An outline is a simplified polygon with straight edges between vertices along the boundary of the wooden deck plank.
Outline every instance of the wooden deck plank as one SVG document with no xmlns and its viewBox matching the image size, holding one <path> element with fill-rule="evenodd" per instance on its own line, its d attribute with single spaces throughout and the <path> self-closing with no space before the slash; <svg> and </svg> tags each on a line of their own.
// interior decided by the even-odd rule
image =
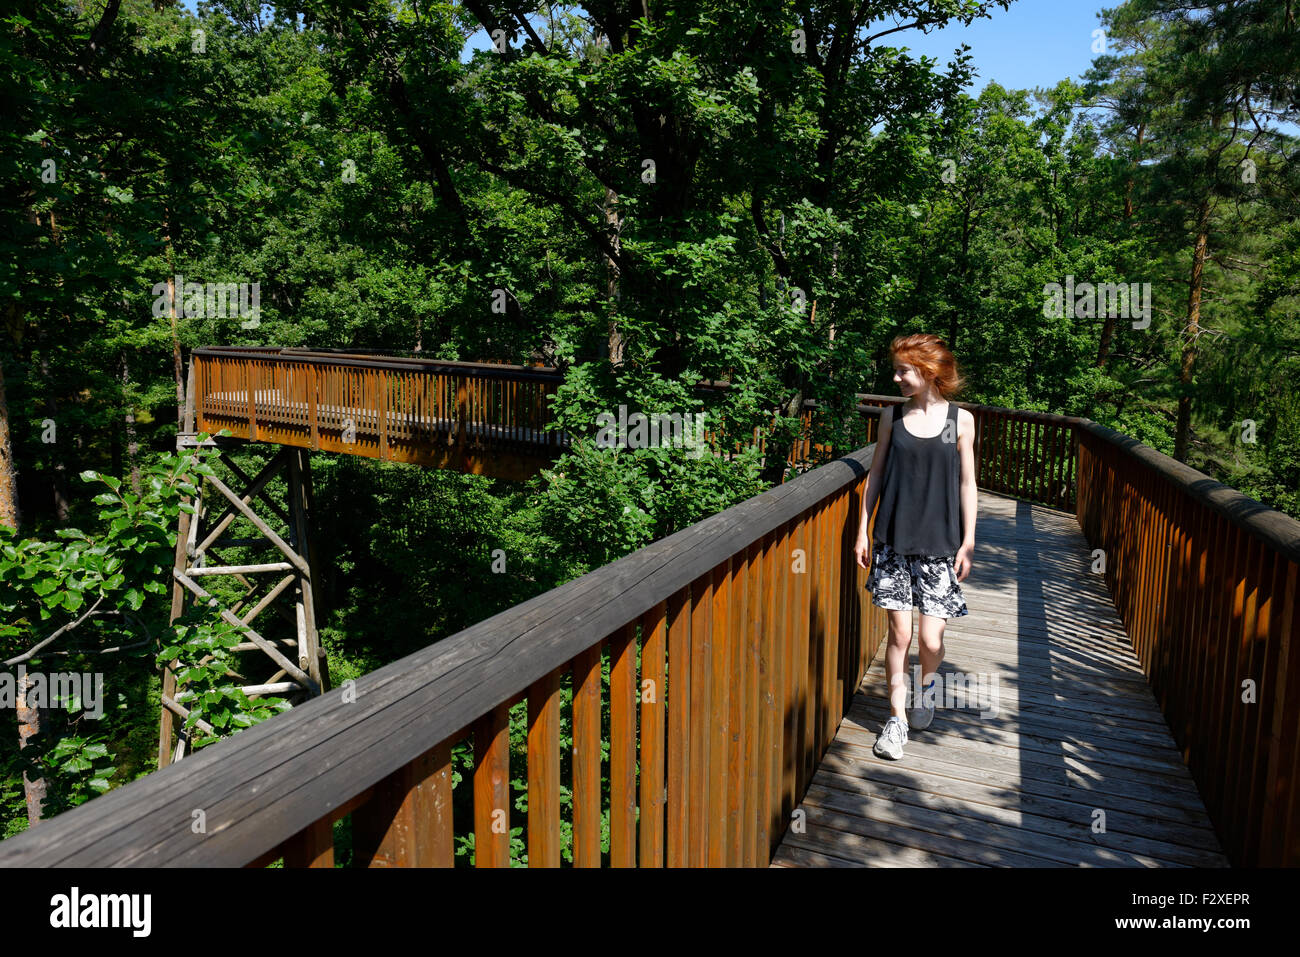
<svg viewBox="0 0 1300 957">
<path fill-rule="evenodd" d="M 1091 867 L 1187 867 L 1186 863 L 1171 863 L 1159 858 L 1093 842 L 1085 837 L 1072 837 L 1038 832 L 1027 835 L 1018 824 L 982 819 L 979 827 L 972 827 L 971 814 L 961 813 L 966 808 L 957 803 L 951 811 L 940 805 L 920 806 L 894 800 L 886 794 L 877 794 L 867 804 L 861 793 L 815 784 L 809 790 L 808 805 L 840 816 L 826 821 L 829 825 L 849 832 L 861 826 L 861 820 L 867 819 L 881 827 L 891 827 L 907 836 L 892 839 L 909 841 L 914 832 L 935 833 L 953 845 L 948 854 L 1009 866 L 1022 866 L 1005 856 L 1009 852 L 1033 858 L 1023 862 L 1023 866 L 1044 867 L 1076 866 Z"/>
<path fill-rule="evenodd" d="M 998 783 L 1017 775 L 1022 787 L 1066 786 L 1102 797 L 1111 796 L 1146 802 L 1161 807 L 1169 818 L 1194 826 L 1204 823 L 1204 806 L 1198 795 L 1189 795 L 1186 789 L 1176 784 L 1166 787 L 1153 784 L 1144 772 L 1083 762 L 1078 760 L 1029 762 L 1020 760 L 1020 756 L 1011 748 L 999 753 L 982 753 L 974 760 L 967 754 L 952 751 L 923 739 L 919 732 L 909 738 L 908 745 L 933 772 L 965 780 Z M 843 735 L 834 745 L 828 756 L 843 748 L 848 753 L 859 752 L 858 760 L 871 752 L 875 731 Z"/>
<path fill-rule="evenodd" d="M 1052 800 L 1011 786 L 993 787 L 968 783 L 940 775 L 918 775 L 910 771 L 862 762 L 852 764 L 849 775 L 832 773 L 828 759 L 813 780 L 824 787 L 837 786 L 851 794 L 888 795 L 891 800 L 925 808 L 939 802 L 969 818 L 973 833 L 984 834 L 992 822 L 1018 827 L 1022 837 L 1021 850 L 1030 851 L 1043 836 L 1085 842 L 1194 866 L 1215 866 L 1214 853 L 1176 842 L 1190 840 L 1203 844 L 1213 834 L 1128 813 L 1128 804 L 1116 802 L 1101 807 L 1106 813 L 1106 833 L 1092 833 L 1094 802 Z"/>
<path fill-rule="evenodd" d="M 1003 702 L 1016 707 L 1027 719 L 1055 717 L 1062 721 L 1089 720 L 1122 730 L 1127 729 L 1134 739 L 1167 741 L 1168 727 L 1163 715 L 1153 702 L 1133 704 L 1135 695 L 1141 688 L 1097 688 L 1085 681 L 1074 681 L 1064 678 L 1043 678 L 1030 674 L 1017 674 L 1005 666 L 992 666 L 976 657 L 963 655 L 970 673 L 979 673 L 998 678 L 996 703 L 1000 709 Z M 876 663 L 866 675 L 872 685 L 859 688 L 869 694 L 877 687 L 883 688 L 884 667 Z M 968 715 L 960 707 L 946 709 L 958 717 L 978 717 L 979 707 L 969 709 L 972 713 Z"/>
<path fill-rule="evenodd" d="M 976 675 L 990 692 L 996 676 L 996 713 L 981 714 L 981 701 L 962 707 L 939 707 L 930 729 L 911 731 L 901 761 L 880 760 L 870 750 L 888 714 L 883 641 L 775 853 L 771 866 L 940 866 L 1225 867 L 1228 862 L 1100 576 L 1091 573 L 1092 553 L 1072 516 L 981 489 L 975 565 L 962 587 L 970 614 L 947 622 L 942 674 Z M 1105 832 L 1093 830 L 1098 810 L 1105 812 Z M 914 649 L 908 658 L 909 677 L 918 660 Z"/>
<path fill-rule="evenodd" d="M 975 866 L 1019 866 L 1030 867 L 1069 866 L 1076 858 L 1066 857 L 1067 864 L 1047 856 L 1026 853 L 1016 828 L 996 825 L 981 830 L 981 837 L 997 837 L 999 831 L 1009 832 L 998 841 L 972 841 L 967 833 L 970 821 L 967 817 L 878 800 L 874 802 L 871 816 L 864 815 L 860 796 L 814 784 L 810 789 L 807 804 L 810 824 L 817 826 L 823 846 L 831 831 L 843 831 L 855 838 L 866 838 L 873 844 L 891 844 Z"/>
<path fill-rule="evenodd" d="M 829 857 L 837 857 L 871 867 L 889 866 L 926 867 L 978 867 L 986 865 L 898 843 L 837 830 L 814 823 L 810 818 L 803 834 L 791 834 L 783 844 L 810 850 Z M 912 832 L 896 831 L 911 839 Z M 816 809 L 809 807 L 810 813 Z"/>
<path fill-rule="evenodd" d="M 1010 738 L 1016 740 L 1021 748 L 1027 746 L 1052 754 L 1059 753 L 1061 745 L 1087 752 L 1104 761 L 1129 767 L 1140 767 L 1183 779 L 1190 778 L 1190 772 L 1181 764 L 1176 751 L 1166 750 L 1169 741 L 1139 740 L 1091 720 L 1086 716 L 1064 711 L 1055 718 L 1017 707 L 1014 699 L 1000 695 L 997 715 L 982 717 L 979 711 L 963 714 L 954 709 L 940 711 L 945 730 L 975 736 L 975 740 L 994 742 Z M 872 730 L 887 719 L 889 712 L 884 702 L 871 701 L 855 701 L 847 717 L 866 730 Z M 1018 715 L 1015 731 L 996 728 L 997 719 L 1004 712 Z"/>
</svg>

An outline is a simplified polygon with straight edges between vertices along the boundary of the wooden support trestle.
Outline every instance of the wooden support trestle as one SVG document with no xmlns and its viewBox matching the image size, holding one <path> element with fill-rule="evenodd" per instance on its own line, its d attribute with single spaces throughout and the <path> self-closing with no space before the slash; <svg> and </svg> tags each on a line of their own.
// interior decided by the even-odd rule
<svg viewBox="0 0 1300 957">
<path fill-rule="evenodd" d="M 222 619 L 239 628 L 244 638 L 233 650 L 244 655 L 239 671 L 251 680 L 260 660 L 270 667 L 266 677 L 241 686 L 250 697 L 275 694 L 295 705 L 328 689 L 328 671 L 317 633 L 310 527 L 312 497 L 309 450 L 284 446 L 276 448 L 253 477 L 232 461 L 229 452 L 250 444 L 238 439 L 216 438 L 200 443 L 194 430 L 194 373 L 191 365 L 183 430 L 178 434 L 177 451 L 215 446 L 219 453 L 206 459 L 213 468 L 230 472 L 229 480 L 195 475 L 194 513 L 180 512 L 173 574 L 171 620 L 175 622 L 192 602 L 216 603 Z M 164 667 L 158 759 L 160 769 L 192 750 L 183 726 L 191 694 L 177 684 L 175 661 Z M 260 548 L 267 554 L 243 561 L 226 561 L 217 548 Z M 215 586 L 222 579 L 237 581 L 244 594 L 236 600 L 214 597 L 229 591 Z M 257 537 L 227 535 L 232 524 L 241 520 L 251 526 Z M 287 490 L 284 502 L 276 501 L 267 488 L 282 476 Z M 283 621 L 270 617 L 256 628 L 251 625 L 266 609 L 273 609 Z M 198 722 L 203 731 L 212 732 L 207 722 Z"/>
</svg>

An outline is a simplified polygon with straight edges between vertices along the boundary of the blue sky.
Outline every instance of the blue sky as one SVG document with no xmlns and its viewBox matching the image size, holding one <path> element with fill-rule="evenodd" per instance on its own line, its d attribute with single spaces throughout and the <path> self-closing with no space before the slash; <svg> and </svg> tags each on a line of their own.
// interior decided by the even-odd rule
<svg viewBox="0 0 1300 957">
<path fill-rule="evenodd" d="M 914 29 L 897 33 L 877 42 L 909 47 L 915 54 L 935 57 L 943 68 L 962 43 L 969 45 L 976 78 L 969 92 L 976 96 L 991 79 L 1010 89 L 1050 87 L 1066 77 L 1081 78 L 1094 59 L 1092 31 L 1099 28 L 1098 12 L 1105 6 L 1119 7 L 1119 0 L 1104 4 L 1091 0 L 1015 0 L 1006 11 L 995 7 L 990 18 L 974 20 L 969 27 L 955 23 L 925 35 Z M 872 32 L 894 25 L 876 26 Z"/>
</svg>

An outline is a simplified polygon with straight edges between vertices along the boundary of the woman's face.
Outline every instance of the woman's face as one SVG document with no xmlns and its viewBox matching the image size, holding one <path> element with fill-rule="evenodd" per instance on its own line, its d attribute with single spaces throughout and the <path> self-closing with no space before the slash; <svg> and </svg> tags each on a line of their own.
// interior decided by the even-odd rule
<svg viewBox="0 0 1300 957">
<path fill-rule="evenodd" d="M 907 364 L 900 361 L 895 363 L 894 370 L 894 380 L 902 395 L 910 396 L 922 390 L 925 386 L 925 381 L 916 367 Z"/>
</svg>

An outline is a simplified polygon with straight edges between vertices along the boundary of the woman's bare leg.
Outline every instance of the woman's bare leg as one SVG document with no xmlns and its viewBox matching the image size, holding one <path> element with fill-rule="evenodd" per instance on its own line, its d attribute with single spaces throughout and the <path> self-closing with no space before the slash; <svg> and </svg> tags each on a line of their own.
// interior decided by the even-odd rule
<svg viewBox="0 0 1300 957">
<path fill-rule="evenodd" d="M 921 613 L 918 629 L 919 655 L 922 671 L 922 688 L 928 685 L 931 677 L 937 673 L 944 657 L 945 650 L 943 637 L 946 619 Z M 917 702 L 915 706 L 920 706 L 921 702 Z"/>
<path fill-rule="evenodd" d="M 907 675 L 906 670 L 908 654 L 911 642 L 913 625 L 911 609 L 905 611 L 889 610 L 889 637 L 886 652 L 886 671 L 889 694 L 891 714 L 906 721 L 907 685 Z"/>
</svg>

